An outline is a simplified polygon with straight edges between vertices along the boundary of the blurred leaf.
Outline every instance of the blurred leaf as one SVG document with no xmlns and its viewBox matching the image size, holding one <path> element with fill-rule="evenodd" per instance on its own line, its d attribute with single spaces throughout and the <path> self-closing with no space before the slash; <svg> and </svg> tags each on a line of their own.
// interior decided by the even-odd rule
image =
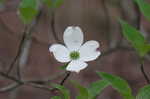
<svg viewBox="0 0 150 99">
<path fill-rule="evenodd" d="M 53 6 L 52 5 L 52 4 L 51 0 L 41 0 L 49 7 Z"/>
<path fill-rule="evenodd" d="M 4 8 L 4 6 L 5 0 L 0 0 L 0 10 Z"/>
<path fill-rule="evenodd" d="M 141 88 L 136 98 L 137 99 L 150 99 L 150 85 L 148 85 L 143 88 Z"/>
<path fill-rule="evenodd" d="M 139 6 L 140 10 L 149 21 L 150 21 L 150 3 L 149 5 L 146 1 L 145 3 L 145 0 L 134 0 Z"/>
<path fill-rule="evenodd" d="M 133 95 L 132 97 L 132 93 L 131 89 L 126 81 L 121 78 L 117 76 L 112 75 L 104 72 L 97 72 L 97 74 L 105 80 L 106 80 L 110 83 L 112 87 L 118 91 L 124 98 L 125 99 L 134 99 Z"/>
<path fill-rule="evenodd" d="M 88 89 L 84 87 L 78 83 L 74 81 L 71 81 L 75 87 L 79 90 L 79 95 L 75 98 L 78 99 L 89 99 L 89 96 Z"/>
<path fill-rule="evenodd" d="M 59 96 L 55 96 L 50 99 L 61 99 L 61 97 Z"/>
<path fill-rule="evenodd" d="M 125 22 L 126 21 L 120 20 L 121 25 L 123 30 L 123 34 L 126 38 L 127 40 L 131 42 L 132 46 L 137 50 L 139 55 L 142 57 L 146 55 L 150 50 L 150 46 L 146 41 L 144 38 L 144 36 L 138 31 L 133 27 Z"/>
<path fill-rule="evenodd" d="M 5 1 L 6 0 L 0 0 L 0 4 L 3 4 Z"/>
<path fill-rule="evenodd" d="M 61 6 L 64 1 L 65 0 L 43 0 L 46 5 L 51 8 L 56 8 Z"/>
<path fill-rule="evenodd" d="M 65 0 L 52 0 L 53 7 L 55 8 L 61 6 L 64 1 Z"/>
<path fill-rule="evenodd" d="M 32 22 L 33 20 L 33 18 L 34 20 L 38 13 L 38 0 L 22 0 L 19 7 L 19 15 L 22 21 L 26 24 L 28 24 Z"/>
<path fill-rule="evenodd" d="M 95 97 L 101 93 L 103 89 L 107 87 L 109 84 L 109 82 L 105 80 L 101 80 L 97 81 L 91 84 L 89 88 L 88 89 L 91 99 L 95 99 Z"/>
<path fill-rule="evenodd" d="M 59 89 L 62 94 L 64 98 L 62 99 L 70 99 L 70 92 L 67 90 L 69 89 L 67 89 L 63 86 L 56 84 L 52 84 L 53 87 L 58 89 L 58 91 Z"/>
</svg>

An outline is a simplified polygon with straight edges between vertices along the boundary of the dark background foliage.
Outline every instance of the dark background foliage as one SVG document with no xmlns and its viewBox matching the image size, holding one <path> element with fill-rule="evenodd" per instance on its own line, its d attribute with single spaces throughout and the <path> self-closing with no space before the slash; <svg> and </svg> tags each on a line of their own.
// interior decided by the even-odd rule
<svg viewBox="0 0 150 99">
<path fill-rule="evenodd" d="M 117 20 L 120 17 L 124 19 L 144 33 L 144 34 L 148 40 L 150 31 L 149 24 L 145 19 L 139 12 L 137 5 L 131 0 L 64 0 L 64 3 L 58 8 L 54 9 L 50 11 L 46 6 L 42 6 L 41 11 L 41 15 L 38 20 L 38 23 L 34 27 L 32 34 L 32 40 L 30 41 L 29 52 L 28 58 L 25 64 L 20 67 L 21 73 L 23 80 L 45 80 L 54 76 L 61 72 L 64 72 L 60 68 L 63 64 L 58 63 L 51 54 L 48 49 L 51 44 L 60 42 L 63 43 L 63 32 L 66 27 L 71 25 L 78 26 L 82 28 L 84 32 L 85 40 L 96 40 L 100 42 L 100 49 L 103 54 L 100 58 L 95 61 L 89 63 L 89 67 L 79 73 L 80 74 L 73 73 L 65 83 L 64 85 L 71 90 L 73 96 L 76 96 L 75 90 L 69 82 L 69 80 L 75 80 L 79 81 L 82 85 L 87 86 L 92 82 L 97 80 L 100 78 L 96 75 L 95 71 L 102 71 L 118 75 L 128 81 L 134 92 L 135 95 L 140 87 L 146 84 L 146 82 L 140 70 L 139 58 L 134 50 L 126 48 L 119 46 L 125 46 L 130 48 L 128 43 L 122 36 L 120 26 Z M 7 0 L 3 6 L 0 6 L 0 70 L 6 73 L 18 52 L 20 43 L 22 38 L 25 25 L 21 21 L 18 15 L 17 10 L 20 0 Z M 24 85 L 12 91 L 4 93 L 0 93 L 0 99 L 50 99 L 51 93 L 47 91 L 41 89 L 37 89 L 29 86 Z M 103 92 L 97 99 L 121 99 L 121 97 L 115 90 L 108 86 Z M 0 87 L 7 86 L 13 82 L 3 77 L 0 77 Z M 145 61 L 144 67 L 147 74 L 150 77 L 149 57 L 147 57 Z M 56 79 L 50 81 L 59 83 L 63 79 L 64 75 L 62 75 Z M 16 66 L 14 66 L 10 74 L 12 76 L 16 76 Z"/>
</svg>

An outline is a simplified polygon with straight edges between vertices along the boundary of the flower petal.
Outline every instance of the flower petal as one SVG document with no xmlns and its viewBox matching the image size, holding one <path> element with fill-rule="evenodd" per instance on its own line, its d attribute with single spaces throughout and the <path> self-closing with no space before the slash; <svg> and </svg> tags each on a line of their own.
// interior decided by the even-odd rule
<svg viewBox="0 0 150 99">
<path fill-rule="evenodd" d="M 99 43 L 97 41 L 91 40 L 92 41 L 87 41 L 84 45 L 83 43 L 83 47 L 82 45 L 79 51 L 80 53 L 80 59 L 83 61 L 91 61 L 97 59 L 95 58 L 99 58 L 97 57 L 102 53 L 96 49 L 99 47 Z"/>
<path fill-rule="evenodd" d="M 64 32 L 64 38 L 63 36 L 64 42 L 69 49 L 71 51 L 75 51 L 79 49 L 83 42 L 83 34 L 82 30 L 78 27 L 75 27 L 71 26 L 67 28 Z"/>
<path fill-rule="evenodd" d="M 78 60 L 75 60 L 71 61 L 68 65 L 66 69 L 68 71 L 75 72 L 79 73 L 81 69 L 82 70 L 85 69 L 88 65 L 88 64 L 82 61 Z"/>
<path fill-rule="evenodd" d="M 69 54 L 69 50 L 63 45 L 59 44 L 53 44 L 53 45 L 49 47 L 49 50 L 51 53 L 52 51 L 57 61 L 62 62 L 69 62 L 70 60 Z"/>
</svg>

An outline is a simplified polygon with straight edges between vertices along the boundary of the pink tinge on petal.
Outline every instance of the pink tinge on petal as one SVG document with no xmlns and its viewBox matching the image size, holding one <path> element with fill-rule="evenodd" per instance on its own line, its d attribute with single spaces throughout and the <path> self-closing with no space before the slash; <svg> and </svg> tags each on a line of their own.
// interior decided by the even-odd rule
<svg viewBox="0 0 150 99">
<path fill-rule="evenodd" d="M 99 52 L 100 50 L 99 46 L 95 51 Z"/>
<path fill-rule="evenodd" d="M 101 53 L 99 49 L 99 43 L 97 41 L 91 40 L 92 41 L 87 41 L 86 43 L 82 45 L 79 51 L 80 53 L 80 59 L 83 61 L 92 61 L 96 59 L 100 56 Z"/>
</svg>

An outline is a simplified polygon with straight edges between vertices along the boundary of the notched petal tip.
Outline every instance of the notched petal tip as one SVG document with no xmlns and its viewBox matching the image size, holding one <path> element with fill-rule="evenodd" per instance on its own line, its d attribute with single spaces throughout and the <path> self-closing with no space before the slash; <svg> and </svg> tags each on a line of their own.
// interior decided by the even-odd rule
<svg viewBox="0 0 150 99">
<path fill-rule="evenodd" d="M 67 30 L 68 29 L 80 29 L 80 30 L 82 29 L 78 26 L 69 26 L 65 29 Z"/>
<path fill-rule="evenodd" d="M 68 36 L 75 32 L 75 31 L 82 32 L 81 28 L 78 26 L 68 26 L 65 30 L 64 35 L 67 36 Z"/>
<path fill-rule="evenodd" d="M 77 30 L 82 31 L 80 27 L 78 26 L 73 26 L 73 28 Z"/>
<path fill-rule="evenodd" d="M 63 36 L 64 42 L 67 47 L 67 49 L 68 47 L 70 51 L 74 51 L 78 50 L 81 46 L 83 42 L 83 33 L 81 29 L 77 26 L 70 26 L 67 28 L 66 29 L 64 32 L 64 35 Z"/>
<path fill-rule="evenodd" d="M 82 61 L 76 60 L 78 61 L 71 61 L 68 65 L 66 69 L 67 71 L 79 73 L 81 70 L 85 69 L 88 65 L 88 64 Z"/>
<path fill-rule="evenodd" d="M 81 71 L 79 70 L 73 70 L 66 68 L 66 70 L 71 72 L 78 73 Z"/>
<path fill-rule="evenodd" d="M 73 72 L 78 74 L 81 70 L 76 70 L 68 69 L 66 68 L 67 71 Z"/>
</svg>

